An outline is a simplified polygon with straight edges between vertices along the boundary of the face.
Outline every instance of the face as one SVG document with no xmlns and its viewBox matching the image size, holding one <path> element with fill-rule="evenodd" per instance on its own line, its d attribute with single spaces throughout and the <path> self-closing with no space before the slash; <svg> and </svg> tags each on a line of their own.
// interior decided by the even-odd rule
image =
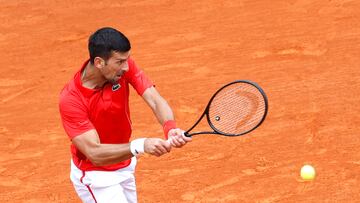
<svg viewBox="0 0 360 203">
<path fill-rule="evenodd" d="M 130 55 L 130 51 L 126 52 L 113 52 L 110 58 L 106 61 L 100 58 L 100 62 L 99 67 L 100 65 L 100 70 L 106 80 L 113 84 L 117 84 L 122 75 L 129 70 L 128 63 L 128 59 Z"/>
</svg>

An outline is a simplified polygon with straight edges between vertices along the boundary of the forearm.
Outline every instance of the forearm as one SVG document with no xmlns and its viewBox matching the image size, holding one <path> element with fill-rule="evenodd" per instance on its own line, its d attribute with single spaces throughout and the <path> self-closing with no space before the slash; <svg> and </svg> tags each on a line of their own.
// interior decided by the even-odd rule
<svg viewBox="0 0 360 203">
<path fill-rule="evenodd" d="M 154 87 L 151 87 L 146 90 L 142 96 L 147 103 L 149 105 L 160 124 L 163 126 L 164 133 L 166 138 L 168 138 L 168 133 L 170 129 L 176 128 L 176 125 L 173 112 L 171 108 L 167 102 L 157 91 Z"/>
<path fill-rule="evenodd" d="M 166 121 L 170 120 L 174 120 L 174 115 L 172 110 L 168 103 L 167 104 L 166 100 L 161 97 L 157 100 L 157 101 L 152 109 L 154 114 L 161 125 L 163 125 Z"/>
<path fill-rule="evenodd" d="M 130 150 L 130 144 L 95 144 L 95 146 L 91 147 L 87 153 L 88 157 L 93 164 L 98 166 L 102 166 L 107 165 L 118 163 L 125 160 L 130 159 L 133 155 Z"/>
<path fill-rule="evenodd" d="M 73 138 L 72 142 L 76 147 L 79 150 L 96 166 L 103 166 L 107 165 L 114 164 L 124 161 L 131 158 L 132 156 L 137 155 L 141 153 L 148 152 L 144 150 L 145 148 L 145 141 L 148 139 L 142 138 L 133 140 L 129 143 L 119 144 L 104 144 L 100 143 L 99 137 L 95 129 L 93 129 L 83 133 Z"/>
<path fill-rule="evenodd" d="M 163 125 L 166 121 L 170 120 L 174 120 L 174 116 L 173 112 L 171 108 L 167 102 L 157 91 L 154 87 L 151 87 L 146 90 L 142 96 L 147 103 L 149 105 L 160 124 Z"/>
<path fill-rule="evenodd" d="M 85 142 L 78 142 L 78 140 L 72 141 L 77 147 L 81 148 L 81 150 L 92 163 L 96 166 L 103 166 L 118 163 L 129 159 L 135 155 L 146 153 L 157 156 L 160 156 L 166 153 L 170 152 L 171 146 L 167 141 L 157 138 L 138 138 L 127 144 L 100 144 L 97 142 L 89 142 L 86 139 Z"/>
</svg>

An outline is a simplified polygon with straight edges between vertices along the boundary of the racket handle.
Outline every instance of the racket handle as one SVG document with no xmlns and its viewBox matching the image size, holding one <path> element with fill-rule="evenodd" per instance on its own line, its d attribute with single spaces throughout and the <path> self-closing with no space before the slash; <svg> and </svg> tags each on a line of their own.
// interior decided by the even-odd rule
<svg viewBox="0 0 360 203">
<path fill-rule="evenodd" d="M 188 132 L 184 132 L 183 135 L 186 137 L 192 137 Z"/>
</svg>

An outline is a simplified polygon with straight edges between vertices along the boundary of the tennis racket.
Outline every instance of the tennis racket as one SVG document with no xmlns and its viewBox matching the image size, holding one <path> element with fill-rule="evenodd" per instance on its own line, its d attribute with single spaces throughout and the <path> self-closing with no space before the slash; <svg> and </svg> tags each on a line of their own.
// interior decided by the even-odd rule
<svg viewBox="0 0 360 203">
<path fill-rule="evenodd" d="M 266 94 L 258 84 L 247 80 L 237 80 L 223 86 L 213 95 L 203 113 L 195 124 L 183 134 L 188 137 L 200 134 L 217 134 L 227 136 L 240 136 L 248 133 L 259 127 L 265 119 L 268 109 L 268 102 Z M 208 131 L 191 132 L 200 122 L 206 115 L 207 121 L 212 130 Z"/>
</svg>

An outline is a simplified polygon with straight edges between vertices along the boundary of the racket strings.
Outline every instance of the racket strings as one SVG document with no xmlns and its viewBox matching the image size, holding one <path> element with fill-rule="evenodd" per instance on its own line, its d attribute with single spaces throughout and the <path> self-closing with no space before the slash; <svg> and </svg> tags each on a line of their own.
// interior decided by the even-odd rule
<svg viewBox="0 0 360 203">
<path fill-rule="evenodd" d="M 264 98 L 260 91 L 254 86 L 250 84 L 246 83 L 234 83 L 221 90 L 215 97 L 212 102 L 209 108 L 209 116 L 211 124 L 219 131 L 226 134 L 238 135 L 249 131 L 255 128 L 262 120 L 264 116 L 266 110 L 266 106 Z"/>
</svg>

